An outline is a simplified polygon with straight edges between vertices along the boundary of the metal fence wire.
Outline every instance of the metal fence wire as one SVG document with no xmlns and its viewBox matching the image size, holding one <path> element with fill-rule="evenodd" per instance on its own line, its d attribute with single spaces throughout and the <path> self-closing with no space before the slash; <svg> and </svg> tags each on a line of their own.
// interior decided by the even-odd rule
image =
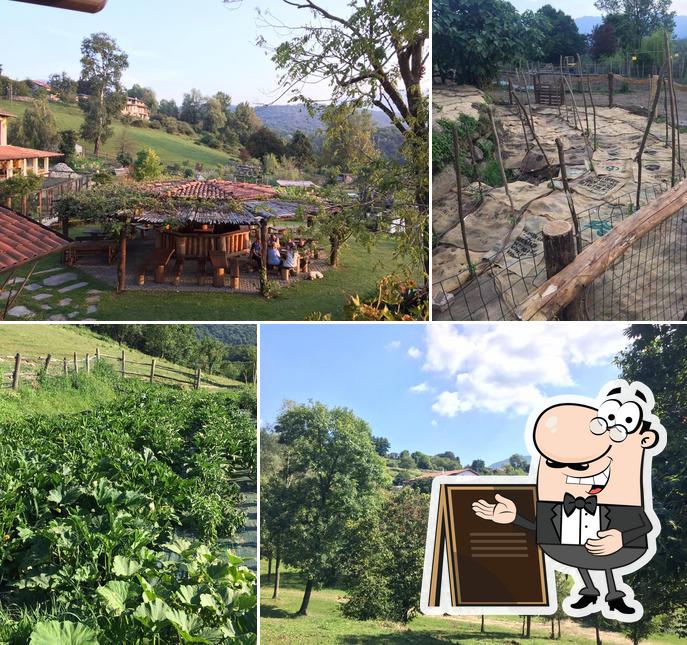
<svg viewBox="0 0 687 645">
<path fill-rule="evenodd" d="M 685 309 L 682 269 L 687 251 L 687 213 L 683 209 L 637 242 L 586 290 L 583 300 L 583 315 L 592 320 L 672 320 L 681 318 Z M 526 298 L 547 281 L 546 267 L 540 233 L 524 231 L 510 246 L 482 260 L 477 269 L 478 276 L 469 280 L 466 273 L 433 283 L 434 303 L 433 319 L 438 320 L 502 321 L 518 319 L 518 307 Z M 635 212 L 636 191 L 625 193 L 578 214 L 583 249 L 600 239 L 616 225 Z M 650 203 L 669 188 L 668 183 L 642 187 L 640 206 Z"/>
</svg>

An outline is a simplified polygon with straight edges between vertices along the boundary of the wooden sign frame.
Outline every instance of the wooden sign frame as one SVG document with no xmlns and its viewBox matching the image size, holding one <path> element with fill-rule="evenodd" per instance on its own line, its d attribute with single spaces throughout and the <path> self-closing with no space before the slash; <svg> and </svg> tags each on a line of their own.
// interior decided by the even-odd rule
<svg viewBox="0 0 687 645">
<path fill-rule="evenodd" d="M 457 494 L 463 493 L 471 499 L 477 497 L 492 500 L 497 492 L 507 497 L 509 492 L 527 501 L 528 510 L 523 508 L 523 516 L 533 519 L 536 507 L 536 486 L 530 477 L 437 477 L 433 483 L 421 599 L 421 611 L 428 615 L 463 615 L 498 614 L 543 615 L 554 613 L 557 607 L 555 580 L 553 568 L 547 565 L 545 555 L 537 545 L 535 532 L 511 525 L 491 525 L 488 532 L 468 532 L 465 524 L 461 527 L 456 507 Z M 500 584 L 484 589 L 484 579 L 475 572 L 482 570 L 493 579 L 498 573 L 500 558 L 505 563 L 503 574 L 503 586 L 513 585 L 507 563 L 517 562 L 520 580 L 527 578 L 519 599 L 516 594 L 507 598 L 494 599 L 504 590 Z M 474 518 L 470 515 L 465 517 L 470 523 Z M 475 590 L 480 582 L 483 588 Z"/>
</svg>

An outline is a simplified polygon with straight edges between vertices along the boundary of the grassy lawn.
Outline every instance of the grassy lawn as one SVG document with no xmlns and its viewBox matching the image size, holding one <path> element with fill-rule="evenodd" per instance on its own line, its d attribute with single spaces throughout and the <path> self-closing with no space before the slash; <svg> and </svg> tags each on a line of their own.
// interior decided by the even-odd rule
<svg viewBox="0 0 687 645">
<path fill-rule="evenodd" d="M 394 623 L 377 621 L 357 621 L 344 618 L 338 609 L 346 591 L 329 588 L 313 592 L 307 617 L 293 618 L 302 600 L 304 584 L 297 573 L 288 570 L 283 575 L 279 600 L 272 600 L 272 584 L 266 582 L 266 562 L 261 562 L 261 641 L 264 645 L 314 643 L 322 644 L 375 645 L 395 644 L 420 645 L 472 642 L 492 645 L 523 642 L 538 645 L 550 644 L 550 622 L 539 618 L 532 619 L 532 638 L 528 640 L 521 638 L 521 619 L 517 617 L 486 617 L 484 633 L 480 633 L 480 617 L 442 618 L 418 617 L 407 626 Z M 594 630 L 568 620 L 562 622 L 562 639 L 554 642 L 564 645 L 596 643 Z M 620 633 L 604 632 L 602 636 L 603 643 L 626 644 L 631 642 Z M 645 643 L 678 643 L 685 642 L 676 636 L 662 635 L 651 639 Z"/>
<path fill-rule="evenodd" d="M 371 252 L 361 245 L 353 242 L 343 250 L 339 268 L 326 271 L 323 280 L 311 281 L 302 281 L 281 290 L 272 298 L 268 300 L 256 295 L 221 293 L 176 293 L 172 291 L 130 292 L 118 295 L 110 290 L 102 296 L 95 318 L 102 320 L 202 320 L 206 321 L 277 320 L 302 320 L 314 312 L 329 313 L 337 320 L 343 320 L 347 294 L 367 295 L 375 289 L 378 280 L 389 272 L 393 264 L 394 241 L 381 238 Z"/>
<path fill-rule="evenodd" d="M 192 167 L 197 163 L 201 163 L 208 168 L 231 161 L 233 157 L 224 152 L 196 144 L 192 138 L 180 135 L 171 135 L 164 131 L 126 126 L 117 121 L 113 123 L 114 134 L 103 147 L 103 154 L 114 156 L 121 150 L 123 141 L 125 147 L 133 156 L 144 147 L 151 147 L 155 149 L 164 164 L 170 165 L 188 160 Z M 83 120 L 83 113 L 79 107 L 51 102 L 50 107 L 58 126 L 58 130 L 72 130 L 79 131 Z M 0 109 L 21 117 L 30 104 L 26 102 L 10 102 L 6 100 L 0 100 Z M 80 141 L 86 151 L 92 152 L 92 144 Z"/>
<path fill-rule="evenodd" d="M 0 334 L 0 374 L 13 370 L 13 362 L 8 358 L 19 352 L 28 357 L 46 356 L 49 352 L 57 359 L 73 356 L 75 350 L 81 358 L 87 353 L 94 355 L 97 347 L 104 354 L 120 356 L 122 348 L 110 338 L 96 333 L 87 328 L 73 325 L 41 325 L 27 323 L 21 324 L 4 325 Z M 111 384 L 94 378 L 87 386 L 78 390 L 60 387 L 53 390 L 49 387 L 36 390 L 25 386 L 17 392 L 2 390 L 0 396 L 0 417 L 6 414 L 21 415 L 28 413 L 55 414 L 64 414 L 90 409 L 97 403 L 114 398 L 115 392 Z M 128 360 L 149 363 L 152 357 L 136 350 L 125 348 Z M 236 381 L 220 376 L 213 376 L 212 381 L 228 385 L 241 385 Z M 179 368 L 175 363 L 157 358 L 158 365 Z M 146 367 L 130 365 L 126 371 L 145 371 Z"/>
</svg>

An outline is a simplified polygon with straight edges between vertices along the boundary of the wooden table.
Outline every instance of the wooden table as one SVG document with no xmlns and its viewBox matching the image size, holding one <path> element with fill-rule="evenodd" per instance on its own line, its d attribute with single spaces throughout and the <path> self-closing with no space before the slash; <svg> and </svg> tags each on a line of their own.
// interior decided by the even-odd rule
<svg viewBox="0 0 687 645">
<path fill-rule="evenodd" d="M 88 255 L 106 255 L 108 264 L 112 264 L 112 262 L 118 253 L 117 248 L 117 242 L 114 240 L 98 240 L 94 241 L 78 241 L 65 252 L 65 260 L 67 264 L 75 264 L 81 256 Z"/>
<path fill-rule="evenodd" d="M 244 252 L 238 253 L 228 254 L 222 251 L 210 251 L 210 259 L 213 269 L 213 286 L 217 288 L 223 288 L 225 285 L 225 276 L 231 262 L 231 287 L 235 289 L 240 289 L 240 280 L 239 257 L 246 254 Z"/>
<path fill-rule="evenodd" d="M 165 280 L 165 271 L 167 266 L 174 254 L 174 249 L 156 249 L 151 257 L 145 262 L 141 266 L 139 270 L 139 285 L 145 285 L 146 271 L 150 270 L 154 270 L 154 282 L 160 284 L 164 284 Z"/>
</svg>

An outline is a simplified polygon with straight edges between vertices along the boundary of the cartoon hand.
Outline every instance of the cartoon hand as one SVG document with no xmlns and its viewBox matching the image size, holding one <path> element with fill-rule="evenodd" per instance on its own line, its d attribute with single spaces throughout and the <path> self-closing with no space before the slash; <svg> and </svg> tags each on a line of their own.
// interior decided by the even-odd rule
<svg viewBox="0 0 687 645">
<path fill-rule="evenodd" d="M 472 504 L 472 508 L 476 515 L 483 519 L 492 521 L 501 524 L 508 524 L 513 522 L 516 517 L 516 506 L 514 502 L 496 493 L 495 498 L 497 503 L 493 504 L 483 500 L 478 500 Z"/>
<path fill-rule="evenodd" d="M 599 539 L 589 539 L 585 544 L 586 549 L 593 555 L 602 556 L 610 555 L 620 550 L 623 545 L 621 532 L 615 529 L 604 531 L 597 532 Z"/>
</svg>

